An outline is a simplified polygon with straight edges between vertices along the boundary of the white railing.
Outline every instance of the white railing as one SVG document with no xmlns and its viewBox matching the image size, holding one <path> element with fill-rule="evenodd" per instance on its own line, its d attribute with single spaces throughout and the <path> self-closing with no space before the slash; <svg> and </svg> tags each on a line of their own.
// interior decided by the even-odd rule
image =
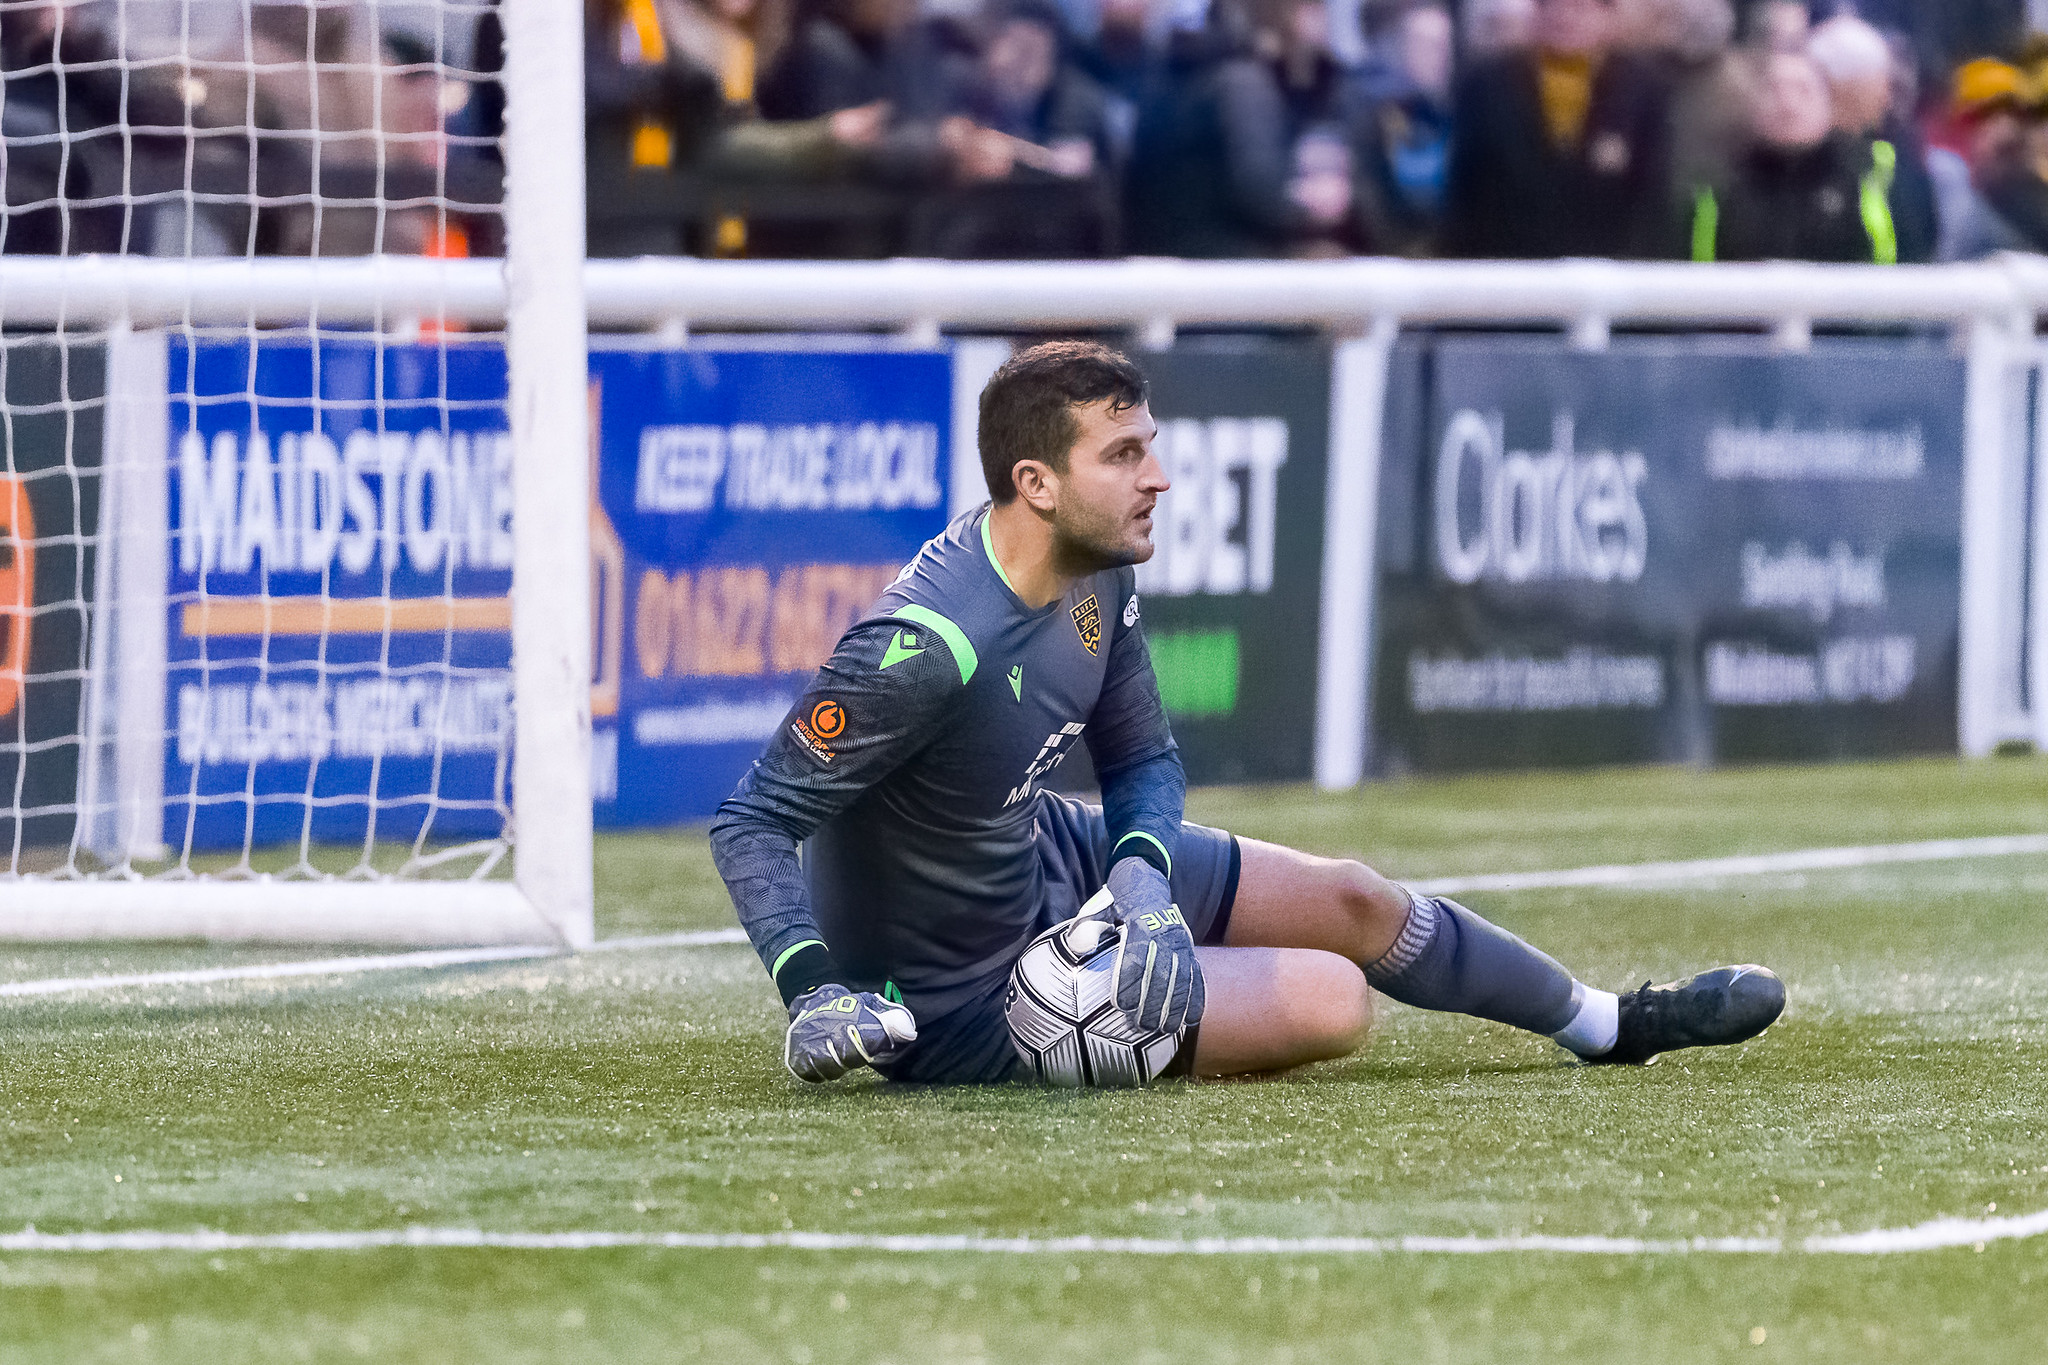
<svg viewBox="0 0 2048 1365">
<path fill-rule="evenodd" d="M 1576 260 L 1547 263 L 1451 263 L 1366 259 L 1324 262 L 1202 262 L 1139 258 L 1119 261 L 976 263 L 906 260 L 869 263 L 707 261 L 670 258 L 590 261 L 583 267 L 588 313 L 593 326 L 968 328 L 1249 324 L 1359 328 L 1373 321 L 1562 323 L 1592 333 L 1612 322 L 1749 324 L 1792 328 L 1818 321 L 1959 322 L 2048 312 L 2048 259 L 2012 255 L 1981 264 L 1928 267 L 1823 266 L 1789 263 L 1700 266 Z M 134 324 L 302 321 L 311 314 L 337 323 L 439 315 L 486 321 L 503 317 L 508 298 L 501 261 L 374 257 L 310 261 L 281 258 L 187 261 L 83 256 L 0 258 L 0 312 L 9 324 L 44 325 L 126 319 Z"/>
<path fill-rule="evenodd" d="M 582 279 L 591 327 L 684 335 L 693 330 L 883 328 L 927 344 L 946 330 L 1129 328 L 1144 347 L 1165 347 L 1180 326 L 1244 325 L 1320 327 L 1339 337 L 1332 419 L 1330 514 L 1364 534 L 1330 539 L 1325 562 L 1317 779 L 1328 786 L 1352 785 L 1364 771 L 1365 725 L 1360 709 L 1370 657 L 1372 543 L 1387 359 L 1402 324 L 1481 322 L 1559 326 L 1585 349 L 1604 347 L 1615 325 L 1760 327 L 1790 351 L 1804 348 L 1816 323 L 1906 323 L 1948 326 L 1967 357 L 1959 727 L 1962 750 L 1978 755 L 2013 737 L 2048 745 L 2048 705 L 2022 706 L 2021 659 L 2031 658 L 2033 698 L 2048 687 L 2048 556 L 2035 556 L 2031 595 L 2026 582 L 2029 523 L 2048 533 L 2048 491 L 2027 507 L 2026 374 L 2040 362 L 2035 320 L 2048 312 L 2048 260 L 2010 255 L 1979 264 L 1892 268 L 1781 263 L 1703 266 L 1582 261 L 1527 263 L 1113 261 L 1040 263 L 773 263 L 652 259 L 586 262 Z M 411 259 L 177 261 L 0 257 L 0 325 L 367 323 L 394 326 L 434 316 L 488 323 L 503 317 L 510 299 L 501 262 Z"/>
</svg>

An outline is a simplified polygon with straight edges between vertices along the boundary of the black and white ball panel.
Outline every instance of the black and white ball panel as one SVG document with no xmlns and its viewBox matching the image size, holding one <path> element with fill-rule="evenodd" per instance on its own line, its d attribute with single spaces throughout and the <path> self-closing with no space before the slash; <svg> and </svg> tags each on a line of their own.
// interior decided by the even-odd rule
<svg viewBox="0 0 2048 1365">
<path fill-rule="evenodd" d="M 1117 929 L 1100 919 L 1083 917 L 1054 927 L 1035 938 L 1014 967 L 1005 1009 L 1014 1042 L 1022 1058 L 1041 1082 L 1068 1087 L 1130 1087 L 1146 1085 L 1169 1065 L 1179 1049 L 1182 1032 L 1162 1033 L 1137 1029 L 1114 1005 Z"/>
</svg>

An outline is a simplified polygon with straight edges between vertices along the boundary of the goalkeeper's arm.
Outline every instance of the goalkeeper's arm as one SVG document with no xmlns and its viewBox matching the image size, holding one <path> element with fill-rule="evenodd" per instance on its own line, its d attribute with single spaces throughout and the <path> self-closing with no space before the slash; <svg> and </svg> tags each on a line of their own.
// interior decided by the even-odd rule
<svg viewBox="0 0 2048 1365">
<path fill-rule="evenodd" d="M 1186 780 L 1167 720 L 1136 611 L 1128 609 L 1112 643 L 1103 690 L 1086 731 L 1102 789 L 1108 841 L 1105 876 L 1120 931 L 1115 1002 L 1139 1028 L 1171 1032 L 1202 1020 L 1206 995 L 1192 937 L 1172 901 L 1172 861 L 1184 815 Z"/>
<path fill-rule="evenodd" d="M 1115 626 L 1102 691 L 1084 732 L 1101 786 L 1110 849 L 1105 873 L 1127 857 L 1140 857 L 1168 877 L 1184 816 L 1185 776 L 1160 696 L 1146 641 L 1134 611 L 1125 613 L 1131 621 Z"/>
<path fill-rule="evenodd" d="M 878 617 L 851 629 L 716 817 L 711 828 L 712 852 L 742 923 L 787 1006 L 821 987 L 847 985 L 811 912 L 798 854 L 801 841 L 924 746 L 961 689 L 959 672 L 939 637 L 914 657 L 880 667 L 897 624 Z"/>
</svg>

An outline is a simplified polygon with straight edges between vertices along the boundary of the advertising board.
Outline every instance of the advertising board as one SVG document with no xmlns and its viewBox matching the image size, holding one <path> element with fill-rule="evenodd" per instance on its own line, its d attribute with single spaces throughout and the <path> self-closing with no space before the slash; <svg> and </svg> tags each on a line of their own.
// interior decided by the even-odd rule
<svg viewBox="0 0 2048 1365">
<path fill-rule="evenodd" d="M 944 351 L 767 349 L 599 350 L 591 358 L 591 395 L 600 502 L 592 527 L 595 586 L 594 786 L 600 827 L 640 826 L 708 818 L 736 784 L 838 639 L 946 521 L 952 436 L 952 357 Z"/>
<path fill-rule="evenodd" d="M 81 754 L 80 722 L 85 658 L 86 609 L 94 591 L 105 370 L 105 352 L 98 342 L 45 334 L 8 337 L 3 367 L 6 421 L 0 432 L 5 459 L 0 471 L 0 784 L 14 796 L 0 822 L 0 838 L 10 847 L 67 844 L 73 833 Z M 29 871 L 33 862 L 16 855 L 14 870 Z"/>
<path fill-rule="evenodd" d="M 1255 338 L 1187 339 L 1171 350 L 1139 357 L 1152 386 L 1151 408 L 1160 428 L 1155 447 L 1172 483 L 1154 514 L 1155 557 L 1137 570 L 1146 634 L 1165 705 L 1191 782 L 1307 779 L 1313 766 L 1318 622 L 1328 440 L 1330 351 L 1326 344 Z"/>
<path fill-rule="evenodd" d="M 504 819 L 512 733 L 510 653 L 511 445 L 505 422 L 506 366 L 495 343 L 393 344 L 367 336 L 280 334 L 168 338 L 169 526 L 164 842 L 213 849 L 296 840 L 451 838 L 498 833 Z"/>
<path fill-rule="evenodd" d="M 1964 365 L 1938 343 L 1893 339 L 1824 341 L 1795 356 L 1741 340 L 1618 341 L 1605 353 L 1575 352 L 1558 338 L 1455 338 L 1397 352 L 1395 372 L 1420 376 L 1422 422 L 1393 404 L 1383 475 L 1374 749 L 1380 772 L 1580 763 L 1814 758 L 1952 749 L 1955 745 Z"/>
</svg>

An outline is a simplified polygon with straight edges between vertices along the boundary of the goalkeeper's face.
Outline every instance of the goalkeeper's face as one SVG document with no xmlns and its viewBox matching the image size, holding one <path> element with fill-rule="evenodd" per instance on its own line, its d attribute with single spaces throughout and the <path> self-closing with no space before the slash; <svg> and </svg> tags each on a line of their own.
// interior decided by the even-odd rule
<svg viewBox="0 0 2048 1365">
<path fill-rule="evenodd" d="M 1074 408 L 1079 434 L 1069 453 L 1065 472 L 1051 475 L 1052 517 L 1057 556 L 1070 570 L 1087 572 L 1142 563 L 1153 556 L 1153 514 L 1159 497 L 1170 485 L 1153 447 L 1158 428 L 1145 403 L 1113 412 L 1107 400 Z"/>
</svg>

